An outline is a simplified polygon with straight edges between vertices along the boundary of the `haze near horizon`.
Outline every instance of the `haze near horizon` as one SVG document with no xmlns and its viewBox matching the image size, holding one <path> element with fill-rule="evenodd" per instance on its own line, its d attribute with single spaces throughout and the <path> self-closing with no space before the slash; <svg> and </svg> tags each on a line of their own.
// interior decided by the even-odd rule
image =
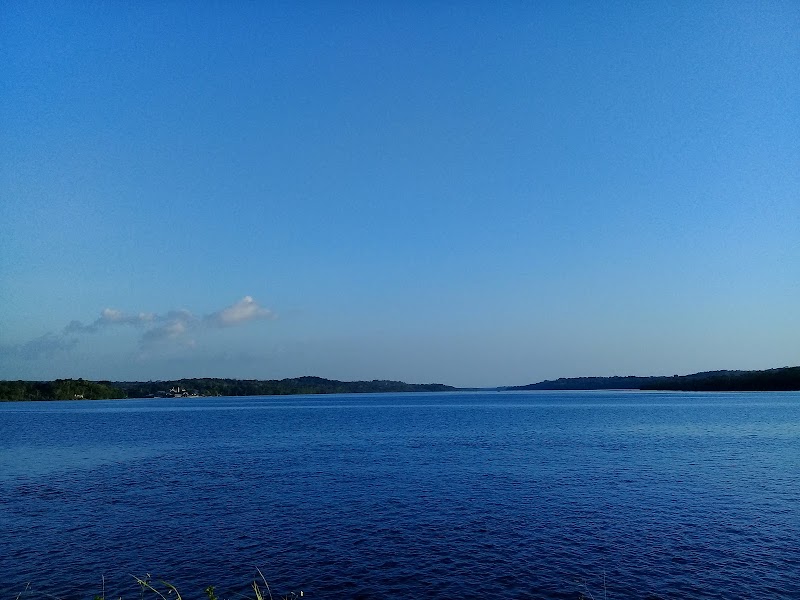
<svg viewBox="0 0 800 600">
<path fill-rule="evenodd" d="M 385 379 L 467 386 L 521 385 L 555 377 L 680 374 L 717 369 L 758 369 L 800 364 L 800 195 L 800 5 L 791 2 L 725 3 L 392 4 L 34 3 L 11 1 L 0 7 L 0 51 L 5 58 L 0 117 L 0 379 L 83 378 L 117 380 L 223 377 L 269 379 L 311 375 L 342 380 Z"/>
</svg>

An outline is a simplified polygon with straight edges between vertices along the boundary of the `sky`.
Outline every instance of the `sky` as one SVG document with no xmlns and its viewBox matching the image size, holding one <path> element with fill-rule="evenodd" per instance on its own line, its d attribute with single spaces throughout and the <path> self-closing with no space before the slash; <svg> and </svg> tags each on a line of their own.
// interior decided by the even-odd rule
<svg viewBox="0 0 800 600">
<path fill-rule="evenodd" d="M 0 8 L 0 379 L 160 380 L 187 377 L 281 378 L 311 375 L 343 380 L 386 379 L 465 386 L 520 385 L 557 377 L 682 374 L 714 369 L 758 369 L 800 364 L 800 5 L 796 2 L 170 2 L 8 2 Z"/>
</svg>

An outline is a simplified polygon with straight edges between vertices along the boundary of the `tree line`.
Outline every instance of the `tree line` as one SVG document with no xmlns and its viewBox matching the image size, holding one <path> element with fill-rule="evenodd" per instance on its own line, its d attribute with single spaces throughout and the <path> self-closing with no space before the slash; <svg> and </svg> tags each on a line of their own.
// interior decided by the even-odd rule
<svg viewBox="0 0 800 600">
<path fill-rule="evenodd" d="M 548 380 L 523 386 L 502 388 L 512 390 L 580 390 L 625 389 L 674 391 L 795 391 L 800 390 L 800 367 L 785 367 L 758 371 L 727 370 L 703 372 L 687 375 L 637 377 L 631 376 L 561 378 L 556 380 Z"/>
<path fill-rule="evenodd" d="M 50 382 L 24 381 L 0 381 L 0 400 L 12 401 L 35 400 L 109 399 L 123 398 L 172 397 L 178 388 L 190 395 L 207 396 L 236 396 L 310 394 L 406 392 L 432 392 L 451 391 L 457 389 L 443 384 L 410 384 L 398 381 L 379 380 L 346 382 L 315 377 L 301 377 L 279 380 L 248 380 L 217 378 L 188 378 L 175 380 L 139 382 L 111 381 L 94 382 L 81 379 L 61 379 Z"/>
<path fill-rule="evenodd" d="M 347 393 L 415 392 L 425 391 L 432 392 L 455 390 L 455 388 L 440 384 L 409 384 L 404 382 L 381 380 L 347 382 L 309 376 L 295 378 L 290 378 L 279 380 L 250 380 L 223 378 L 188 378 L 170 381 L 130 382 L 115 382 L 115 385 L 124 391 L 128 397 L 143 397 L 158 396 L 164 394 L 169 395 L 170 389 L 179 387 L 197 395 L 206 396 L 242 396 L 265 395 L 318 394 Z"/>
<path fill-rule="evenodd" d="M 125 392 L 107 381 L 96 382 L 84 380 L 85 379 L 58 379 L 54 381 L 0 381 L 0 400 L 9 401 L 39 400 L 105 399 L 126 398 Z"/>
</svg>

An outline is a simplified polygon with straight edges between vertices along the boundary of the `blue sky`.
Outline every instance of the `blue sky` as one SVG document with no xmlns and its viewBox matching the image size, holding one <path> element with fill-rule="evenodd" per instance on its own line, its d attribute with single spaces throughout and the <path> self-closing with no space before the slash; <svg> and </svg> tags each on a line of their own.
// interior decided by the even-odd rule
<svg viewBox="0 0 800 600">
<path fill-rule="evenodd" d="M 0 379 L 73 377 L 142 380 L 199 376 L 272 378 L 314 375 L 339 379 L 394 379 L 468 386 L 514 385 L 563 376 L 685 373 L 720 368 L 751 369 L 800 364 L 800 5 L 795 2 L 446 3 L 10 2 L 0 11 Z"/>
</svg>

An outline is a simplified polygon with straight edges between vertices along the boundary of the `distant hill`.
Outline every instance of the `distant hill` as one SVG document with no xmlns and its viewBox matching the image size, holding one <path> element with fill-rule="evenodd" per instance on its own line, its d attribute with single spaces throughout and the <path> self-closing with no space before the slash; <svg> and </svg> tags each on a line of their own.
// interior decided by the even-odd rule
<svg viewBox="0 0 800 600">
<path fill-rule="evenodd" d="M 99 399 L 108 399 L 125 398 L 125 393 L 107 381 L 98 382 L 87 381 L 82 379 L 59 379 L 51 382 L 29 381 L 0 381 L 0 401 L 43 400 Z"/>
<path fill-rule="evenodd" d="M 141 382 L 93 382 L 80 379 L 67 379 L 50 382 L 24 381 L 0 381 L 0 401 L 134 398 L 186 396 L 190 395 L 207 396 L 243 396 L 266 395 L 398 392 L 437 392 L 452 391 L 458 388 L 440 384 L 409 384 L 404 382 L 381 380 L 346 382 L 315 377 L 301 377 L 281 380 L 247 380 L 212 378 L 204 378 Z"/>
<path fill-rule="evenodd" d="M 625 376 L 615 376 L 611 377 L 590 377 L 560 378 L 556 380 L 547 380 L 537 383 L 519 386 L 500 388 L 507 390 L 589 390 L 612 389 L 642 389 L 642 385 L 650 383 L 657 379 L 665 379 L 667 378 Z"/>
<path fill-rule="evenodd" d="M 308 376 L 279 380 L 247 380 L 216 378 L 195 378 L 163 381 L 131 382 L 88 381 L 81 379 L 61 379 L 49 382 L 33 381 L 0 381 L 0 401 L 90 399 L 165 397 L 193 395 L 204 396 L 239 396 L 352 393 L 444 392 L 462 389 L 440 384 L 410 384 L 399 381 L 378 380 L 348 382 Z M 522 386 L 497 388 L 503 390 L 598 390 L 609 389 L 703 391 L 800 391 L 800 367 L 785 367 L 758 371 L 710 371 L 681 376 L 657 376 L 645 377 L 631 376 L 560 378 Z"/>
<path fill-rule="evenodd" d="M 710 371 L 681 376 L 658 376 L 642 377 L 630 376 L 561 378 L 557 380 L 549 380 L 523 386 L 501 388 L 509 390 L 590 390 L 613 389 L 667 390 L 682 391 L 789 391 L 800 390 L 800 367 L 785 367 L 773 369 L 756 371 Z"/>
<path fill-rule="evenodd" d="M 452 391 L 457 388 L 441 384 L 409 384 L 404 382 L 381 380 L 345 382 L 310 376 L 276 380 L 248 380 L 217 378 L 200 378 L 150 382 L 114 382 L 114 385 L 124 391 L 128 397 L 141 397 L 169 395 L 169 390 L 178 387 L 201 396 L 233 396 L 356 393 L 407 392 L 433 392 Z"/>
</svg>

